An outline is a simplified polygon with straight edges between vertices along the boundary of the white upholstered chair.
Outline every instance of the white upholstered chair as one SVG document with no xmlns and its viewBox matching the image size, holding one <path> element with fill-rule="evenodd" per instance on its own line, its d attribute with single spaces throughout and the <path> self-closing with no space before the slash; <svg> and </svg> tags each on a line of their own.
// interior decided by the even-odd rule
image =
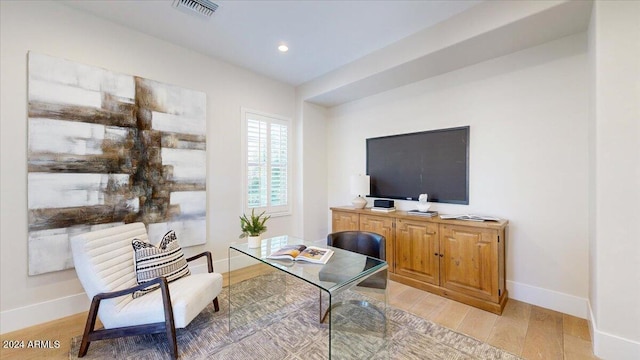
<svg viewBox="0 0 640 360">
<path fill-rule="evenodd" d="M 85 291 L 92 301 L 78 357 L 83 357 L 86 353 L 91 341 L 150 333 L 166 332 L 173 358 L 178 357 L 175 328 L 184 328 L 209 304 L 213 301 L 215 311 L 219 311 L 218 296 L 222 288 L 222 275 L 213 271 L 213 265 L 210 251 L 185 259 L 189 262 L 204 256 L 207 260 L 209 273 L 192 274 L 169 283 L 163 276 L 138 286 L 134 264 L 134 253 L 131 242 L 134 238 L 147 241 L 147 233 L 144 223 L 133 223 L 85 233 L 71 238 L 71 245 L 76 272 Z M 140 297 L 133 298 L 132 293 L 147 287 L 152 284 L 159 284 L 161 288 Z M 97 314 L 104 325 L 104 329 L 94 330 Z"/>
</svg>

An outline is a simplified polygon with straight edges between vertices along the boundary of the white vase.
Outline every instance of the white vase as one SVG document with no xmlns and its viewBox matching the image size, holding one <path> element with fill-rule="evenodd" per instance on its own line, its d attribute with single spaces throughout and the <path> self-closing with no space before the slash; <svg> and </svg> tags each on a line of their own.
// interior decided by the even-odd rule
<svg viewBox="0 0 640 360">
<path fill-rule="evenodd" d="M 259 236 L 248 236 L 248 247 L 251 248 L 260 248 L 261 246 L 261 235 L 257 235 Z"/>
<path fill-rule="evenodd" d="M 352 204 L 354 208 L 361 209 L 366 207 L 367 203 L 366 199 L 365 199 L 360 196 L 358 196 L 352 200 Z"/>
</svg>

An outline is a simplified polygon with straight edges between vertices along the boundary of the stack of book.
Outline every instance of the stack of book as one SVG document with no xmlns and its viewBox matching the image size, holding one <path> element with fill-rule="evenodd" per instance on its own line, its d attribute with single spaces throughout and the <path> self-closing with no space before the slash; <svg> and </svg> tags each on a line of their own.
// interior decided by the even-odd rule
<svg viewBox="0 0 640 360">
<path fill-rule="evenodd" d="M 371 208 L 372 211 L 381 212 L 390 213 L 388 212 L 393 212 L 397 209 L 394 207 L 388 207 L 390 208 L 382 207 L 375 207 L 375 206 Z"/>
<path fill-rule="evenodd" d="M 438 212 L 436 211 L 428 211 L 422 212 L 418 210 L 411 210 L 406 212 L 409 215 L 413 215 L 425 217 L 433 217 L 438 215 Z"/>
</svg>

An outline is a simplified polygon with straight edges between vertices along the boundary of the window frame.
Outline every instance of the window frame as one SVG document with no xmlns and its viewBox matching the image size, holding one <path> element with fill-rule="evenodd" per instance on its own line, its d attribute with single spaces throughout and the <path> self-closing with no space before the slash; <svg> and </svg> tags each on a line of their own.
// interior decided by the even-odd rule
<svg viewBox="0 0 640 360">
<path fill-rule="evenodd" d="M 257 214 L 263 212 L 274 217 L 291 215 L 292 203 L 292 167 L 293 163 L 292 158 L 293 151 L 292 147 L 293 141 L 292 120 L 286 117 L 242 107 L 241 110 L 241 127 L 242 149 L 241 153 L 242 159 L 242 208 L 245 214 L 255 210 Z M 248 136 L 248 122 L 252 117 L 256 120 L 267 122 L 267 205 L 259 207 L 249 207 L 248 189 L 249 185 L 248 176 L 249 170 L 248 147 L 249 143 Z M 270 197 L 272 180 L 271 173 L 272 168 L 271 163 L 271 124 L 286 125 L 287 143 L 286 182 L 286 205 L 272 206 Z"/>
</svg>

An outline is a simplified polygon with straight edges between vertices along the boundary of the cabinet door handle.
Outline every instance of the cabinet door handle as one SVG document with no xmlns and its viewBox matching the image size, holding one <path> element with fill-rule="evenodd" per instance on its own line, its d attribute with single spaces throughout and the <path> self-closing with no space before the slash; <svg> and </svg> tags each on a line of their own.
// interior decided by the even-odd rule
<svg viewBox="0 0 640 360">
<path fill-rule="evenodd" d="M 438 253 L 434 253 L 434 256 L 438 256 L 439 254 Z"/>
<path fill-rule="evenodd" d="M 441 257 L 445 256 L 443 254 L 439 254 L 440 258 Z"/>
</svg>

